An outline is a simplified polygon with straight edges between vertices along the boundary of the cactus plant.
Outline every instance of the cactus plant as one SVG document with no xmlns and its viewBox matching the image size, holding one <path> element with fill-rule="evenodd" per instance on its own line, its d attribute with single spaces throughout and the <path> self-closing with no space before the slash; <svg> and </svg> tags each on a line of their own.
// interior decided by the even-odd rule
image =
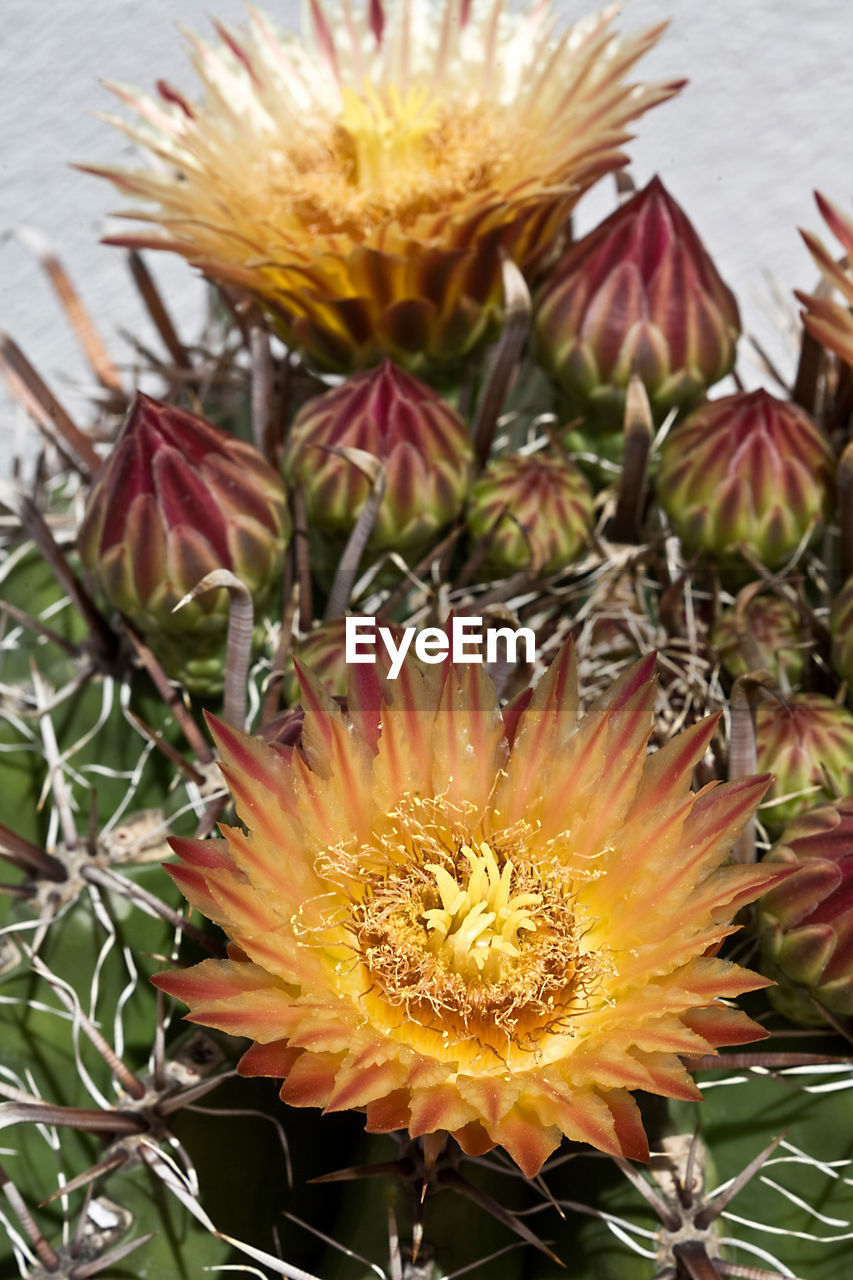
<svg viewBox="0 0 853 1280">
<path fill-rule="evenodd" d="M 177 250 L 209 276 L 215 304 L 203 331 L 184 341 L 141 253 L 130 264 L 166 351 L 143 370 L 148 399 L 115 364 L 56 260 L 50 265 L 101 389 L 78 424 L 9 338 L 0 343 L 0 369 L 48 442 L 40 465 L 4 488 L 0 580 L 0 815 L 1 1277 L 192 1280 L 209 1270 L 288 1280 L 493 1280 L 677 1280 L 842 1274 L 853 1228 L 847 1133 L 851 1068 L 846 871 L 852 722 L 845 704 L 847 593 L 833 600 L 850 541 L 828 520 L 833 464 L 850 431 L 846 376 L 807 342 L 791 403 L 757 391 L 704 406 L 669 434 L 652 494 L 654 408 L 629 394 L 624 471 L 587 420 L 583 461 L 603 482 L 595 501 L 565 455 L 565 403 L 523 346 L 533 307 L 554 292 L 578 194 L 619 163 L 627 125 L 677 86 L 630 86 L 631 67 L 661 32 L 616 41 L 609 12 L 551 38 L 547 4 L 508 13 L 494 0 L 441 5 L 439 23 L 420 0 L 329 13 L 312 3 L 308 42 L 278 38 L 263 15 L 198 52 L 207 95 L 201 106 L 162 83 L 158 101 L 125 92 L 164 168 L 113 173 L 118 185 L 156 203 L 151 232 L 129 240 Z M 733 489 L 729 437 L 758 422 L 769 450 Z M 775 979 L 819 999 L 822 1021 L 803 1029 L 799 1003 L 766 992 Z M 716 289 L 720 368 L 736 311 Z M 480 515 L 524 531 L 529 558 L 498 524 L 490 559 Z M 637 207 L 678 220 L 655 183 Z M 721 677 L 730 617 L 743 662 Z M 764 856 L 774 816 L 795 819 L 771 857 Z M 776 793 L 808 792 L 753 811 L 774 770 Z M 592 236 L 598 245 L 632 215 L 627 205 Z M 360 369 L 329 385 L 317 368 Z M 768 456 L 781 489 L 761 485 Z M 704 355 L 690 395 L 709 383 Z M 268 214 L 281 177 L 281 218 Z"/>
</svg>

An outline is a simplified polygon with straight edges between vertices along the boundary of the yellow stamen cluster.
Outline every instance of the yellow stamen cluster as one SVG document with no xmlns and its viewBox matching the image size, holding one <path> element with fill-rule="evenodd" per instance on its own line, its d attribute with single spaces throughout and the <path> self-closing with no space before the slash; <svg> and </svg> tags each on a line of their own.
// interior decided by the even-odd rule
<svg viewBox="0 0 853 1280">
<path fill-rule="evenodd" d="M 442 906 L 426 910 L 423 917 L 430 934 L 430 945 L 447 966 L 470 980 L 480 979 L 494 981 L 502 975 L 504 957 L 516 960 L 520 955 L 519 930 L 535 932 L 538 925 L 528 909 L 542 905 L 542 893 L 523 893 L 510 897 L 514 870 L 512 862 L 507 859 L 501 871 L 491 846 L 481 841 L 479 855 L 466 843 L 460 851 L 471 869 L 465 888 L 445 866 L 429 863 L 426 869 L 434 875 Z"/>
<path fill-rule="evenodd" d="M 354 899 L 348 913 L 352 949 L 360 959 L 369 989 L 378 991 L 388 1006 L 402 1008 L 408 1021 L 441 1032 L 444 1045 L 451 1054 L 465 1040 L 476 1055 L 484 1048 L 504 1058 L 510 1049 L 535 1050 L 543 1034 L 573 1034 L 572 1016 L 585 1007 L 607 965 L 606 957 L 583 949 L 574 882 L 558 874 L 547 878 L 530 864 L 520 844 L 512 858 L 502 850 L 503 841 L 469 840 L 436 800 L 434 813 L 421 822 L 407 814 L 410 837 L 397 852 L 402 856 L 390 864 L 371 848 L 346 857 L 338 850 L 338 866 L 348 862 L 347 876 Z"/>
</svg>

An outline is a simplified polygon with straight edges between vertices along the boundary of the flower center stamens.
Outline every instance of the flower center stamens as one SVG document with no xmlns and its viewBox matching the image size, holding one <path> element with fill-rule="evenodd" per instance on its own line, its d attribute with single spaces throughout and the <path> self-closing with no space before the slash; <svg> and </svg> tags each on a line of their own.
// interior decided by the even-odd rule
<svg viewBox="0 0 853 1280">
<path fill-rule="evenodd" d="M 342 90 L 343 110 L 337 122 L 339 127 L 349 138 L 353 154 L 352 182 L 375 192 L 387 192 L 399 184 L 401 171 L 422 163 L 422 156 L 425 140 L 436 130 L 438 122 L 438 106 L 426 90 L 413 88 L 402 95 L 392 83 L 381 97 L 373 85 L 367 82 L 361 95 L 346 87 Z"/>
<path fill-rule="evenodd" d="M 477 852 L 466 843 L 460 850 L 468 864 L 469 872 L 465 888 L 446 867 L 431 862 L 424 869 L 432 873 L 442 906 L 425 910 L 422 917 L 428 932 L 430 948 L 449 968 L 470 980 L 478 978 L 492 982 L 500 976 L 503 958 L 516 959 L 520 956 L 519 931 L 534 933 L 538 927 L 528 908 L 542 906 L 542 894 L 530 892 L 510 896 L 514 870 L 512 862 L 507 859 L 501 871 L 492 848 L 482 841 Z"/>
</svg>

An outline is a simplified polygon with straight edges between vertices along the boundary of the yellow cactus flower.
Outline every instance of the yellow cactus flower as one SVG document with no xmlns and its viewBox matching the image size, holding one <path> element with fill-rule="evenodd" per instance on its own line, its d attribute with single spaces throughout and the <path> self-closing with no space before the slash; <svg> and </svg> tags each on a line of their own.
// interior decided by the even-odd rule
<svg viewBox="0 0 853 1280">
<path fill-rule="evenodd" d="M 312 0 L 303 37 L 276 34 L 265 15 L 252 9 L 244 33 L 220 28 L 217 46 L 191 37 L 205 98 L 197 104 L 160 81 L 158 99 L 112 85 L 141 121 L 112 121 L 155 157 L 155 168 L 88 168 L 155 207 L 127 213 L 155 225 L 153 230 L 113 238 L 111 242 L 172 250 L 184 256 L 211 279 L 237 286 L 260 299 L 286 340 L 323 368 L 347 370 L 376 362 L 384 353 L 410 368 L 459 358 L 482 337 L 502 300 L 501 257 L 505 254 L 528 272 L 553 253 L 574 202 L 596 179 L 622 164 L 628 123 L 681 88 L 681 82 L 635 85 L 627 79 L 634 64 L 654 44 L 665 24 L 621 41 L 610 29 L 616 6 L 558 33 L 550 0 L 539 0 L 527 11 L 504 11 L 504 0 L 366 0 L 363 13 L 346 0 L 327 14 L 319 0 Z"/>
<path fill-rule="evenodd" d="M 502 1145 L 527 1175 L 533 1176 L 564 1135 L 613 1154 L 647 1158 L 645 1134 L 630 1089 L 693 1100 L 700 1095 L 680 1058 L 759 1038 L 765 1032 L 726 1000 L 767 981 L 714 955 L 736 911 L 786 870 L 722 864 L 767 786 L 767 776 L 690 790 L 691 773 L 714 733 L 713 717 L 648 756 L 655 692 L 651 660 L 640 661 L 584 714 L 579 713 L 572 654 L 567 650 L 534 689 L 502 713 L 483 667 L 405 663 L 398 680 L 379 680 L 374 666 L 355 667 L 346 715 L 306 676 L 301 748 L 272 747 L 221 724 L 215 729 L 222 762 L 244 829 L 226 826 L 221 841 L 175 840 L 183 864 L 170 869 L 192 905 L 220 924 L 230 938 L 229 956 L 158 976 L 156 985 L 190 1004 L 189 1020 L 254 1040 L 238 1066 L 242 1074 L 284 1078 L 280 1096 L 293 1105 L 364 1111 L 371 1132 L 450 1133 L 469 1154 Z"/>
</svg>

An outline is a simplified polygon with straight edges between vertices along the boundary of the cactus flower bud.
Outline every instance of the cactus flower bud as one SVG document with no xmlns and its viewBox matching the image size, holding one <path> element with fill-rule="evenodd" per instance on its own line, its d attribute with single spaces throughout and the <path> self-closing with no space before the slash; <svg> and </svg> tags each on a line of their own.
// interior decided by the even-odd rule
<svg viewBox="0 0 853 1280">
<path fill-rule="evenodd" d="M 811 809 L 791 821 L 766 861 L 782 862 L 797 867 L 796 873 L 761 897 L 758 914 L 763 970 L 780 984 L 769 993 L 773 1004 L 784 1014 L 800 1024 L 819 1025 L 825 1021 L 814 999 L 841 1018 L 853 1017 L 853 797 L 849 796 Z"/>
<path fill-rule="evenodd" d="M 473 539 L 487 539 L 484 568 L 499 575 L 524 570 L 552 574 L 569 564 L 589 537 L 593 516 L 593 494 L 587 482 L 573 461 L 555 454 L 540 452 L 529 456 L 511 455 L 498 458 L 489 463 L 472 490 L 466 514 L 467 525 Z"/>
<path fill-rule="evenodd" d="M 769 829 L 777 831 L 797 816 L 817 803 L 853 792 L 853 715 L 824 695 L 813 693 L 795 693 L 780 699 L 768 696 L 757 707 L 755 728 L 757 769 L 775 773 L 776 780 L 761 811 L 762 820 Z"/>
<path fill-rule="evenodd" d="M 734 606 L 724 609 L 711 631 L 711 640 L 725 671 L 734 679 L 756 666 L 770 672 L 777 682 L 788 688 L 799 683 L 803 673 L 805 653 L 801 620 L 795 608 L 787 601 L 773 595 L 759 595 L 750 600 L 739 617 L 739 610 Z M 741 628 L 745 628 L 755 647 L 754 655 L 743 648 Z"/>
<path fill-rule="evenodd" d="M 222 652 L 228 613 L 228 596 L 224 590 L 206 592 L 173 614 L 173 607 L 212 569 L 229 568 L 248 588 L 258 606 L 263 608 L 279 578 L 290 528 L 282 480 L 255 449 L 192 414 L 138 393 L 114 449 L 92 484 L 78 538 L 79 557 L 110 604 L 123 612 L 144 635 L 170 675 L 180 678 L 194 691 L 213 691 L 221 681 Z"/>
<path fill-rule="evenodd" d="M 830 509 L 835 460 L 827 438 L 813 420 L 799 408 L 762 390 L 734 394 L 705 405 L 673 429 L 662 446 L 656 493 L 688 555 L 702 549 L 729 559 L 743 549 L 751 551 L 766 567 L 777 568 L 826 520 Z"/>
<path fill-rule="evenodd" d="M 292 656 L 301 666 L 310 670 L 331 697 L 342 699 L 346 697 L 352 669 L 346 658 L 347 619 L 342 617 L 321 623 L 294 644 Z M 287 664 L 282 690 L 285 702 L 293 706 L 300 701 L 301 689 L 292 658 Z M 374 616 L 375 628 L 384 627 L 398 647 L 403 639 L 403 627 L 385 618 Z M 387 650 L 382 643 L 374 646 L 376 663 L 383 667 L 388 656 Z"/>
<path fill-rule="evenodd" d="M 309 525 L 340 543 L 348 536 L 371 490 L 372 480 L 355 455 L 347 456 L 347 450 L 359 451 L 382 464 L 385 474 L 385 492 L 366 549 L 371 553 L 394 550 L 416 556 L 426 551 L 437 532 L 456 518 L 469 484 L 473 452 L 467 428 L 461 417 L 428 386 L 386 360 L 379 366 L 355 376 L 304 405 L 293 422 L 285 450 L 284 467 L 286 478 L 304 494 Z"/>
<path fill-rule="evenodd" d="M 657 422 L 672 408 L 689 409 L 732 368 L 741 325 L 734 295 L 723 282 L 690 221 L 656 178 L 568 250 L 547 284 L 539 302 L 535 330 L 540 360 L 566 391 L 571 409 L 589 416 L 600 426 L 615 430 L 622 426 L 626 386 L 633 371 L 644 382 Z"/>
</svg>

